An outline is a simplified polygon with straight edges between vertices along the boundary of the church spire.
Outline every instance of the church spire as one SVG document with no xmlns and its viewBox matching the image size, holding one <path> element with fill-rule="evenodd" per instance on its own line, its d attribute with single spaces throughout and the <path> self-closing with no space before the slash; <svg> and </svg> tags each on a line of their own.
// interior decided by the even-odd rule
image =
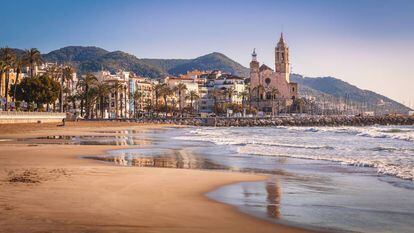
<svg viewBox="0 0 414 233">
<path fill-rule="evenodd" d="M 255 51 L 255 47 L 252 54 L 252 61 L 257 61 L 257 55 Z"/>
<path fill-rule="evenodd" d="M 278 46 L 282 47 L 285 46 L 286 46 L 286 44 L 284 40 L 283 33 L 282 31 L 280 37 L 278 44 Z"/>
</svg>

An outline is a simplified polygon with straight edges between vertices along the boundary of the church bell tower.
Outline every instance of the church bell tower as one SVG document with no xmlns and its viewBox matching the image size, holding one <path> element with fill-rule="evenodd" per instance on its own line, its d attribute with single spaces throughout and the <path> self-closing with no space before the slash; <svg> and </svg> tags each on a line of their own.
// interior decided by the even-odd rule
<svg viewBox="0 0 414 233">
<path fill-rule="evenodd" d="M 289 74 L 290 72 L 289 53 L 289 49 L 283 38 L 283 34 L 282 32 L 278 43 L 276 48 L 275 49 L 275 69 L 276 73 L 280 73 Z"/>
</svg>

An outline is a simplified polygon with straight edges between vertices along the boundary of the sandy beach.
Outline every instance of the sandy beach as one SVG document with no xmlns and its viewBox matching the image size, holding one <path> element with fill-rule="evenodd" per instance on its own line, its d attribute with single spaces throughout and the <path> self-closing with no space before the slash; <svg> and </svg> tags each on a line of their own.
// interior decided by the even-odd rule
<svg viewBox="0 0 414 233">
<path fill-rule="evenodd" d="M 282 225 L 278 225 L 240 213 L 233 207 L 210 200 L 203 194 L 224 185 L 242 181 L 253 181 L 263 179 L 265 176 L 229 172 L 158 168 L 122 167 L 80 158 L 80 156 L 104 154 L 108 150 L 123 146 L 61 145 L 15 143 L 5 140 L 0 140 L 0 232 L 309 232 L 304 230 Z M 112 130 L 129 129 L 144 130 L 164 126 L 158 125 L 141 125 L 126 123 L 78 122 L 61 127 L 52 124 L 0 125 L 0 139 L 67 134 L 78 135 L 99 130 Z"/>
</svg>

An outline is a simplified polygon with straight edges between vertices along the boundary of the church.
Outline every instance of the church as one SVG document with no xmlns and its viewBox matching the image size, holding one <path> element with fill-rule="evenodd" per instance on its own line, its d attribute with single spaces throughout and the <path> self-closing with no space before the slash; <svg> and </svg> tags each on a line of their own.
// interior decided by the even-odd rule
<svg viewBox="0 0 414 233">
<path fill-rule="evenodd" d="M 289 52 L 289 48 L 284 40 L 282 33 L 275 49 L 275 65 L 274 70 L 264 64 L 260 65 L 257 59 L 257 55 L 254 49 L 252 56 L 252 60 L 250 63 L 250 89 L 252 105 L 254 107 L 259 111 L 275 114 L 284 108 L 289 107 L 298 96 L 298 87 L 297 83 L 290 82 L 290 71 Z"/>
</svg>

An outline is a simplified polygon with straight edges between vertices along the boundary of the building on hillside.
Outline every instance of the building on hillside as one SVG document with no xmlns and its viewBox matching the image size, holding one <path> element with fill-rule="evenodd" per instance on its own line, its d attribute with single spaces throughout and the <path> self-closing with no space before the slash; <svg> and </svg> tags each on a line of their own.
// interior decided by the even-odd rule
<svg viewBox="0 0 414 233">
<path fill-rule="evenodd" d="M 198 93 L 199 89 L 199 86 L 196 80 L 197 75 L 193 74 L 192 75 L 191 77 L 185 75 L 177 78 L 169 76 L 164 79 L 164 83 L 174 91 L 174 95 L 170 97 L 175 106 L 173 107 L 177 107 L 181 106 L 183 108 L 189 104 L 190 104 L 191 99 L 185 97 L 192 91 Z M 181 91 L 177 88 L 179 84 L 184 84 L 186 88 L 186 89 Z M 189 74 L 190 72 L 186 73 Z M 196 72 L 199 73 L 199 71 Z"/>
<path fill-rule="evenodd" d="M 152 80 L 147 78 L 136 76 L 131 76 L 130 79 L 130 83 L 131 83 L 130 87 L 131 99 L 132 105 L 130 105 L 130 112 L 136 111 L 138 113 L 142 113 L 146 111 L 146 106 L 150 106 L 153 105 L 153 85 L 156 83 Z M 138 96 L 134 96 L 135 93 L 139 93 Z"/>
<path fill-rule="evenodd" d="M 105 118 L 128 118 L 130 113 L 130 72 L 123 71 L 119 71 L 113 75 L 108 71 L 99 71 L 94 74 L 98 80 L 98 81 L 106 83 L 112 87 L 112 90 L 109 97 L 109 105 L 107 109 L 106 108 Z M 117 84 L 118 88 L 114 88 Z"/>
<path fill-rule="evenodd" d="M 214 75 L 208 77 L 205 84 L 199 87 L 200 98 L 199 103 L 199 111 L 202 112 L 209 113 L 214 112 L 214 104 L 233 104 L 242 105 L 243 99 L 241 93 L 245 91 L 245 78 L 239 77 L 233 75 L 220 73 L 221 74 L 218 78 Z"/>
<path fill-rule="evenodd" d="M 290 72 L 289 49 L 283 37 L 282 33 L 275 49 L 275 70 L 272 69 L 264 64 L 260 66 L 255 50 L 252 52 L 252 60 L 250 63 L 250 91 L 252 95 L 252 104 L 257 110 L 268 113 L 275 113 L 280 107 L 284 108 L 290 106 L 297 97 L 298 99 L 298 87 L 297 83 L 290 82 Z"/>
</svg>

